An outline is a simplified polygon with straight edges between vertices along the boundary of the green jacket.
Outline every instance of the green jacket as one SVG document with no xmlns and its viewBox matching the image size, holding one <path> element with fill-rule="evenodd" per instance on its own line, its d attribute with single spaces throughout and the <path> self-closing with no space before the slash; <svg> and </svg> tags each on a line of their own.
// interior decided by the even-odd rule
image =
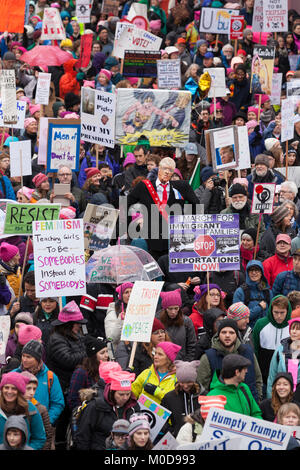
<svg viewBox="0 0 300 470">
<path fill-rule="evenodd" d="M 258 405 L 254 399 L 252 394 L 248 386 L 244 383 L 242 383 L 237 386 L 230 384 L 225 384 L 221 378 L 217 376 L 217 373 L 214 373 L 210 392 L 206 395 L 211 396 L 221 395 L 226 396 L 227 400 L 224 408 L 229 411 L 238 413 L 253 417 L 262 419 L 262 414 L 260 409 Z"/>
</svg>

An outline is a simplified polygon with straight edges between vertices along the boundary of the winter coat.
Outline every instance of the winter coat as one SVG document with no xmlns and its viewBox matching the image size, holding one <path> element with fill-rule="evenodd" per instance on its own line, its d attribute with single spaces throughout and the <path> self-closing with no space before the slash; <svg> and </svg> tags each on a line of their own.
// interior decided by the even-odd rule
<svg viewBox="0 0 300 470">
<path fill-rule="evenodd" d="M 295 272 L 292 270 L 290 271 L 284 271 L 278 274 L 275 279 L 272 289 L 272 293 L 273 297 L 274 297 L 281 294 L 282 295 L 287 296 L 292 290 L 300 291 L 300 275 Z"/>
<path fill-rule="evenodd" d="M 75 95 L 79 95 L 80 89 L 80 84 L 77 80 L 76 78 L 77 72 L 74 68 L 74 67 L 77 62 L 77 60 L 72 58 L 73 59 L 71 59 L 64 63 L 64 73 L 61 77 L 59 81 L 59 87 L 60 91 L 59 96 L 60 98 L 64 99 L 66 94 L 70 92 L 77 94 Z"/>
<path fill-rule="evenodd" d="M 25 419 L 28 434 L 26 443 L 35 450 L 41 450 L 46 442 L 46 435 L 42 419 L 40 414 L 35 406 L 29 401 L 28 403 L 29 415 L 29 419 L 27 416 Z M 0 444 L 4 443 L 3 436 L 4 438 L 4 431 L 5 425 L 8 419 L 10 419 L 6 415 L 2 409 L 0 409 Z"/>
<path fill-rule="evenodd" d="M 12 334 L 10 334 L 7 342 L 5 354 L 5 358 L 12 357 L 14 356 L 17 346 L 18 339 L 14 331 Z"/>
<path fill-rule="evenodd" d="M 15 297 L 15 294 L 13 289 L 10 285 L 7 278 L 6 277 L 6 281 L 4 285 L 0 285 L 0 316 L 3 315 L 7 314 L 8 308 L 7 310 L 7 306 L 10 306 L 11 302 L 11 299 Z"/>
<path fill-rule="evenodd" d="M 216 319 L 223 313 L 219 308 L 212 308 L 207 310 L 207 311 L 203 313 L 203 332 L 200 336 L 196 344 L 194 360 L 200 359 L 207 349 L 209 349 L 211 346 L 212 339 L 214 335 L 214 326 Z M 224 316 L 225 318 L 225 312 L 223 312 Z"/>
<path fill-rule="evenodd" d="M 263 265 L 260 261 L 252 260 L 248 262 L 246 269 L 246 284 L 249 289 L 250 301 L 249 299 L 248 307 L 250 310 L 250 319 L 249 324 L 252 329 L 258 319 L 264 317 L 267 313 L 269 302 L 272 297 L 270 288 L 268 283 L 264 275 Z M 257 266 L 261 269 L 262 273 L 262 277 L 260 283 L 254 282 L 250 280 L 249 275 L 249 268 L 253 266 Z M 236 288 L 233 298 L 233 303 L 240 302 L 245 302 L 245 293 L 242 287 Z M 260 304 L 261 301 L 265 301 L 267 305 L 264 310 Z"/>
<path fill-rule="evenodd" d="M 120 341 L 122 329 L 124 321 L 124 320 L 121 319 L 121 315 L 117 315 L 116 311 L 115 310 L 115 302 L 113 302 L 109 304 L 107 311 L 106 316 L 104 320 L 105 334 L 106 338 L 110 338 L 112 341 L 114 349 L 115 349 Z"/>
<path fill-rule="evenodd" d="M 204 185 L 199 185 L 201 186 L 194 191 L 196 195 L 199 200 L 199 203 L 204 205 L 204 213 L 214 214 L 218 213 L 226 208 L 225 197 L 225 192 L 220 186 L 216 188 L 214 186 L 213 190 L 204 187 Z"/>
<path fill-rule="evenodd" d="M 51 322 L 57 319 L 58 315 L 52 314 L 51 315 L 51 316 L 47 318 L 44 314 L 45 313 L 40 313 L 38 317 L 34 312 L 33 317 L 33 324 L 39 328 L 42 332 L 42 340 L 45 348 L 47 348 L 48 340 L 49 342 L 50 335 L 53 330 L 53 325 L 52 327 Z"/>
<path fill-rule="evenodd" d="M 249 80 L 246 78 L 241 82 L 240 82 L 235 79 L 231 82 L 230 87 L 233 87 L 233 93 L 231 97 L 230 96 L 229 101 L 235 104 L 237 111 L 239 111 L 241 107 L 243 107 L 249 105 L 251 96 L 250 93 L 250 84 Z"/>
<path fill-rule="evenodd" d="M 117 419 L 129 419 L 132 414 L 139 411 L 140 407 L 133 395 L 122 409 L 115 406 L 109 399 L 110 384 L 107 384 L 102 395 L 89 401 L 81 416 L 76 435 L 76 449 L 81 450 L 106 450 L 105 442 L 108 436 L 110 435 L 113 424 Z M 120 411 L 122 414 L 120 417 Z"/>
<path fill-rule="evenodd" d="M 272 313 L 272 304 L 275 299 L 282 296 L 273 297 L 272 301 L 268 309 L 267 316 L 258 320 L 255 325 L 252 334 L 255 353 L 262 372 L 263 381 L 266 385 L 267 382 L 270 363 L 274 352 L 279 346 L 282 340 L 289 337 L 289 328 L 288 321 L 291 317 L 291 311 L 292 311 L 290 303 L 289 304 L 287 315 L 283 322 L 279 324 L 275 320 Z"/>
<path fill-rule="evenodd" d="M 233 412 L 249 416 L 256 418 L 262 419 L 261 411 L 259 407 L 252 394 L 250 389 L 246 383 L 241 383 L 237 386 L 232 384 L 228 385 L 223 382 L 222 378 L 215 373 L 212 380 L 211 389 L 207 396 L 211 396 L 220 395 L 226 396 L 227 400 L 224 409 Z"/>
<path fill-rule="evenodd" d="M 190 316 L 189 317 L 191 320 L 193 324 L 195 331 L 196 337 L 198 337 L 198 328 L 202 328 L 203 324 L 203 313 L 198 311 L 197 307 L 195 302 L 192 308 L 192 312 Z"/>
<path fill-rule="evenodd" d="M 77 365 L 81 364 L 84 357 L 86 357 L 86 349 L 83 340 L 80 336 L 75 337 L 65 336 L 57 332 L 51 334 L 47 347 L 47 364 L 50 370 L 52 370 L 57 376 L 61 385 L 62 391 L 65 392 L 69 386 L 72 375 Z"/>
<path fill-rule="evenodd" d="M 254 184 L 257 183 L 273 183 L 280 184 L 279 180 L 278 175 L 273 172 L 273 170 L 269 169 L 264 177 L 258 177 L 254 168 L 248 176 L 247 175 L 248 185 L 248 191 L 249 199 L 252 200 L 253 196 Z"/>
<path fill-rule="evenodd" d="M 288 256 L 285 260 L 281 256 L 280 258 L 276 252 L 275 255 L 265 259 L 263 262 L 264 274 L 271 288 L 272 288 L 276 277 L 278 274 L 284 271 L 293 271 L 293 260 L 292 256 Z"/>
<path fill-rule="evenodd" d="M 170 337 L 172 342 L 182 347 L 177 356 L 176 357 L 177 360 L 189 361 L 193 360 L 195 350 L 196 342 L 196 336 L 194 326 L 192 320 L 188 316 L 184 315 L 184 324 L 181 326 L 177 326 L 173 325 L 169 326 L 165 326 L 166 331 Z"/>
<path fill-rule="evenodd" d="M 200 441 L 202 437 L 202 433 L 205 422 L 201 417 L 200 413 L 198 411 L 199 419 L 195 420 L 194 415 L 189 415 L 184 419 L 185 423 L 180 429 L 176 437 L 176 440 L 179 445 L 183 445 L 190 444 L 194 442 Z"/>
<path fill-rule="evenodd" d="M 28 435 L 28 430 L 26 422 L 22 415 L 11 415 L 7 420 L 4 426 L 3 442 L 0 446 L 0 450 L 10 451 L 11 450 L 35 450 L 31 446 L 27 445 Z M 9 444 L 6 437 L 7 431 L 12 428 L 17 429 L 21 431 L 22 435 L 22 441 L 21 445 L 16 448 L 12 448 Z"/>
<path fill-rule="evenodd" d="M 273 256 L 275 255 L 276 247 L 276 239 L 278 234 L 282 233 L 282 232 L 276 225 L 271 222 L 270 226 L 268 228 L 261 237 L 260 248 L 266 252 L 269 257 Z M 288 227 L 286 231 L 286 232 L 290 237 L 292 239 L 297 236 L 296 235 L 296 231 L 293 227 Z"/>
<path fill-rule="evenodd" d="M 275 422 L 276 416 L 273 407 L 272 408 L 271 398 L 267 398 L 263 400 L 259 405 L 262 412 L 262 418 L 267 421 L 274 422 Z M 300 408 L 300 403 L 298 402 L 293 397 L 290 402 L 293 403 L 297 404 Z"/>
<path fill-rule="evenodd" d="M 21 267 L 17 266 L 13 268 L 4 262 L 4 261 L 0 260 L 0 272 L 4 274 L 6 278 L 16 297 L 20 296 L 19 295 L 19 290 L 21 283 Z M 5 305 L 8 307 L 9 303 Z M 21 292 L 22 294 L 22 289 Z"/>
<path fill-rule="evenodd" d="M 34 398 L 31 401 L 36 407 L 40 414 L 42 418 L 43 423 L 46 435 L 46 441 L 44 445 L 42 450 L 52 450 L 52 443 L 55 429 L 51 424 L 48 411 L 46 407 L 40 403 Z"/>
<path fill-rule="evenodd" d="M 258 131 L 254 130 L 248 137 L 249 142 L 249 146 L 251 161 L 253 164 L 257 155 L 263 153 L 265 149 L 264 142 L 262 138 L 262 137 Z M 260 126 L 255 126 L 258 127 Z"/>
<path fill-rule="evenodd" d="M 133 393 L 138 399 L 141 394 L 143 394 L 149 397 L 153 400 L 160 404 L 162 399 L 166 394 L 174 389 L 177 381 L 175 373 L 169 373 L 161 379 L 153 364 L 149 369 L 144 370 L 135 380 L 132 384 L 131 389 Z M 148 383 L 155 385 L 157 388 L 153 396 L 148 393 L 144 389 L 144 385 Z"/>
<path fill-rule="evenodd" d="M 81 367 L 77 367 L 74 371 L 71 378 L 69 390 L 67 398 L 67 402 L 70 409 L 72 410 L 77 407 L 81 405 L 81 400 L 79 394 L 80 389 L 91 388 L 95 383 L 95 382 L 88 373 L 87 370 Z"/>
<path fill-rule="evenodd" d="M 133 366 L 133 370 L 136 375 L 136 377 L 146 369 L 150 368 L 153 363 L 154 354 L 150 357 L 145 348 L 143 343 L 138 343 L 135 356 L 134 359 Z"/>
<path fill-rule="evenodd" d="M 5 199 L 9 199 L 15 201 L 16 201 L 16 197 L 12 184 L 10 180 L 7 176 L 1 174 L 0 177 L 0 191 L 2 192 L 3 196 Z"/>
</svg>

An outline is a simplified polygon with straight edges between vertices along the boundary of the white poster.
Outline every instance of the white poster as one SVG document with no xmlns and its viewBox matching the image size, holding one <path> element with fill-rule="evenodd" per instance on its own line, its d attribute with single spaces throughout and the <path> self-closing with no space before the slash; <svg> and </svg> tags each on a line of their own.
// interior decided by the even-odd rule
<svg viewBox="0 0 300 470">
<path fill-rule="evenodd" d="M 6 124 L 16 124 L 18 120 L 17 106 L 16 93 L 16 87 L 15 70 L 3 69 L 2 68 L 0 76 L 1 96 L 2 105 L 3 123 Z"/>
<path fill-rule="evenodd" d="M 287 95 L 287 97 L 296 96 L 300 96 L 300 80 L 299 78 L 297 79 L 293 79 L 286 83 Z"/>
<path fill-rule="evenodd" d="M 263 30 L 263 9 L 264 11 L 263 4 L 263 0 L 255 0 L 254 3 L 253 13 L 252 26 L 252 31 L 257 32 L 262 32 Z"/>
<path fill-rule="evenodd" d="M 157 305 L 164 282 L 148 281 L 135 281 L 129 300 L 127 307 L 121 335 L 121 341 L 126 341 L 149 342 L 151 337 L 151 333 L 154 319 Z"/>
<path fill-rule="evenodd" d="M 63 26 L 62 20 L 60 14 L 59 9 L 50 7 L 44 9 L 44 13 L 42 25 L 42 32 L 41 39 L 42 41 L 47 40 L 61 40 L 66 39 L 66 34 L 65 29 Z"/>
<path fill-rule="evenodd" d="M 1 316 L 0 317 L 0 359 L 2 364 L 6 363 L 5 362 L 5 353 L 8 339 L 10 332 L 11 320 L 10 315 L 3 315 Z"/>
<path fill-rule="evenodd" d="M 46 165 L 47 161 L 47 155 L 48 133 L 48 120 L 49 118 L 42 116 L 44 117 L 40 117 L 39 124 L 39 136 L 38 157 L 38 164 L 42 165 Z"/>
<path fill-rule="evenodd" d="M 209 90 L 208 97 L 209 98 L 214 98 L 227 96 L 226 95 L 225 71 L 225 70 L 222 66 L 218 68 L 208 68 L 203 70 L 203 73 L 208 72 L 211 78 L 211 86 Z"/>
<path fill-rule="evenodd" d="M 9 128 L 10 127 L 16 129 L 24 129 L 24 123 L 26 111 L 26 102 L 17 100 L 16 102 L 17 116 L 17 122 L 14 124 L 10 124 Z M 3 121 L 3 112 L 2 103 L 0 100 L 0 126 L 3 126 L 4 122 Z"/>
<path fill-rule="evenodd" d="M 274 183 L 255 183 L 254 186 L 252 202 L 251 211 L 252 214 L 267 214 L 271 215 L 273 212 L 273 208 L 275 196 L 276 184 Z"/>
<path fill-rule="evenodd" d="M 169 450 L 173 450 L 177 449 L 179 445 L 177 441 L 173 435 L 169 432 L 167 432 L 158 443 L 154 446 L 152 450 L 160 450 L 164 451 Z"/>
<path fill-rule="evenodd" d="M 293 139 L 294 135 L 294 104 L 292 98 L 288 98 L 281 101 L 281 142 L 284 142 L 288 140 Z"/>
<path fill-rule="evenodd" d="M 117 57 L 119 57 L 119 54 L 123 55 L 123 59 L 124 57 L 124 53 L 125 49 L 120 45 L 119 47 L 119 40 L 121 35 L 124 30 L 131 32 L 132 32 L 135 26 L 133 24 L 124 22 L 117 22 L 115 31 L 114 42 L 114 46 L 112 54 L 112 56 Z"/>
<path fill-rule="evenodd" d="M 134 25 L 130 25 L 134 28 L 128 28 L 123 30 L 120 35 L 118 39 L 117 44 L 115 44 L 113 53 L 117 57 L 123 59 L 124 57 L 125 50 L 133 50 L 156 51 L 160 50 L 160 47 L 163 39 L 147 31 L 143 30 L 139 28 Z"/>
<path fill-rule="evenodd" d="M 180 59 L 173 59 L 171 60 L 157 60 L 157 69 L 158 89 L 181 89 L 181 72 Z"/>
<path fill-rule="evenodd" d="M 264 7 L 263 14 L 263 32 L 269 32 L 273 33 L 280 32 L 284 32 L 288 31 L 288 4 L 287 0 L 265 0 L 263 7 Z"/>
<path fill-rule="evenodd" d="M 190 444 L 183 444 L 177 447 L 177 451 L 187 450 L 194 451 L 198 450 L 199 451 L 217 451 L 236 450 L 240 450 L 241 440 L 240 438 L 232 438 L 226 437 L 228 438 L 212 439 L 208 441 L 204 441 L 200 440 Z"/>
<path fill-rule="evenodd" d="M 271 105 L 280 105 L 281 103 L 281 98 L 282 78 L 282 73 L 273 73 L 272 80 L 272 93 L 270 97 L 270 99 Z"/>
<path fill-rule="evenodd" d="M 81 137 L 84 141 L 102 145 L 113 149 L 115 145 L 115 118 L 116 96 L 115 94 L 97 90 L 87 87 L 83 87 L 81 90 Z"/>
<path fill-rule="evenodd" d="M 239 10 L 224 9 L 216 8 L 212 8 L 202 7 L 201 9 L 200 28 L 200 32 L 204 32 L 218 34 L 230 34 L 230 18 L 233 14 L 235 16 L 239 15 Z"/>
<path fill-rule="evenodd" d="M 39 72 L 36 90 L 35 100 L 35 104 L 48 105 L 49 101 L 49 95 L 51 79 L 51 73 L 45 73 Z"/>
<path fill-rule="evenodd" d="M 17 177 L 24 176 L 32 174 L 31 155 L 31 143 L 30 139 L 25 141 L 15 141 L 11 142 L 9 147 L 10 157 L 10 177 Z"/>
<path fill-rule="evenodd" d="M 83 228 L 83 219 L 71 219 L 69 220 L 35 221 L 32 224 L 35 267 L 34 271 L 35 275 L 36 296 L 39 298 L 49 297 L 76 296 L 86 294 L 85 262 Z"/>
<path fill-rule="evenodd" d="M 240 170 L 247 169 L 251 168 L 251 159 L 249 145 L 248 131 L 246 126 L 237 126 L 238 136 L 238 140 L 239 154 L 238 163 L 239 161 L 238 168 Z"/>
<path fill-rule="evenodd" d="M 79 23 L 89 23 L 90 21 L 91 12 L 92 6 L 92 0 L 76 0 L 76 16 Z"/>
<path fill-rule="evenodd" d="M 150 438 L 153 442 L 156 437 L 169 418 L 172 413 L 154 400 L 145 395 L 141 394 L 138 400 L 139 406 L 140 404 L 140 409 L 143 414 L 146 414 L 150 423 Z"/>
</svg>

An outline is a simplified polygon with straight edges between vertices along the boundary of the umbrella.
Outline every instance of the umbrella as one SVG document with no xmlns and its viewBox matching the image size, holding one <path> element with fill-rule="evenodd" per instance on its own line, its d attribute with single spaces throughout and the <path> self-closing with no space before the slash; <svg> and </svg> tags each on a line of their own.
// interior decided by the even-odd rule
<svg viewBox="0 0 300 470">
<path fill-rule="evenodd" d="M 20 58 L 20 60 L 32 66 L 59 66 L 63 64 L 69 60 L 73 58 L 71 54 L 61 49 L 57 46 L 45 45 L 37 45 L 31 50 L 24 53 Z"/>
<path fill-rule="evenodd" d="M 87 283 L 96 283 L 121 284 L 124 282 L 134 282 L 138 280 L 150 281 L 163 275 L 162 271 L 157 263 L 149 253 L 142 249 L 134 246 L 122 245 L 114 245 L 95 252 L 89 260 L 86 266 Z"/>
</svg>

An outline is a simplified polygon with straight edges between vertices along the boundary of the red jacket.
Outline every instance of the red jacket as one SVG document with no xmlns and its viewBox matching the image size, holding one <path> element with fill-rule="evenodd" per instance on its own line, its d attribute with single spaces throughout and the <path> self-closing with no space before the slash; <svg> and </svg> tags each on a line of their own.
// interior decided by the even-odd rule
<svg viewBox="0 0 300 470">
<path fill-rule="evenodd" d="M 275 255 L 267 259 L 263 262 L 264 274 L 271 288 L 272 288 L 274 282 L 277 275 L 282 272 L 285 271 L 292 271 L 293 269 L 293 260 L 292 256 L 289 256 L 286 261 L 285 261 L 277 256 L 276 252 Z"/>
<path fill-rule="evenodd" d="M 195 330 L 196 334 L 196 338 L 198 334 L 198 328 L 203 326 L 203 315 L 197 310 L 196 305 L 194 302 L 192 309 L 192 312 L 190 316 L 188 317 L 192 320 Z"/>
<path fill-rule="evenodd" d="M 60 97 L 60 98 L 64 99 L 66 94 L 70 92 L 72 92 L 78 95 L 80 91 L 80 85 L 78 81 L 76 80 L 76 76 L 78 71 L 74 69 L 75 64 L 77 63 L 77 59 L 72 59 L 71 57 L 71 59 L 67 61 L 64 65 L 64 70 L 65 72 L 60 79 L 59 83 Z"/>
</svg>

